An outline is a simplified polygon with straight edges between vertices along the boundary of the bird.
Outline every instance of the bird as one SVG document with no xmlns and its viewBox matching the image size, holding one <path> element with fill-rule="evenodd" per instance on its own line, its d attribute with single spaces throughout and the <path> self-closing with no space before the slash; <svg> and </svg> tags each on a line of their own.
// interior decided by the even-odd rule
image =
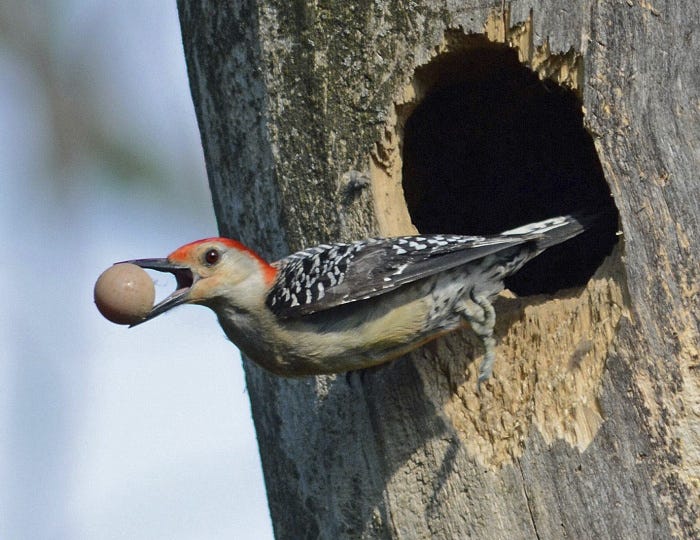
<svg viewBox="0 0 700 540">
<path fill-rule="evenodd" d="M 491 300 L 504 288 L 504 280 L 546 249 L 581 234 L 596 220 L 591 214 L 570 214 L 535 222 L 491 236 L 471 236 L 452 234 L 424 234 L 322 244 L 310 247 L 271 263 L 239 241 L 218 236 L 185 244 L 164 258 L 125 261 L 144 268 L 174 274 L 177 289 L 156 305 L 134 327 L 183 304 L 203 305 L 213 310 L 226 336 L 251 360 L 276 375 L 292 377 L 351 372 L 389 362 L 445 334 L 469 326 L 479 338 L 485 349 L 477 380 L 478 387 L 492 375 L 495 357 L 494 325 L 497 317 Z"/>
</svg>

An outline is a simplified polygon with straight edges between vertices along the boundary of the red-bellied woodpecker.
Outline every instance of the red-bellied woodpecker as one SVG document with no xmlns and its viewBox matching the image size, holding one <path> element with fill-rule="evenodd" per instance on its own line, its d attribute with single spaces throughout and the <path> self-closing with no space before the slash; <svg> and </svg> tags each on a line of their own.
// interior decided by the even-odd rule
<svg viewBox="0 0 700 540">
<path fill-rule="evenodd" d="M 593 221 L 590 217 L 562 216 L 531 224 L 490 237 L 431 234 L 390 238 L 373 238 L 351 243 L 321 244 L 269 263 L 238 241 L 222 238 L 211 238 L 187 244 L 165 258 L 128 261 L 143 268 L 173 273 L 177 282 L 177 290 L 154 307 L 144 322 L 180 304 L 202 304 L 214 310 L 228 338 L 249 358 L 278 375 L 293 376 L 347 372 L 387 362 L 467 323 L 482 340 L 485 351 L 478 378 L 479 383 L 490 377 L 494 361 L 494 336 L 495 312 L 490 300 L 503 289 L 503 280 L 547 248 L 580 234 Z"/>
</svg>

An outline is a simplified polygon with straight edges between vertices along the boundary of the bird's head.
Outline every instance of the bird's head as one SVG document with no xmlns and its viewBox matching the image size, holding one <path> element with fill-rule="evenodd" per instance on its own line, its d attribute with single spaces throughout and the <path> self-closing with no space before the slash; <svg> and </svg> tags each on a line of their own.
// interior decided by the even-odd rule
<svg viewBox="0 0 700 540">
<path fill-rule="evenodd" d="M 144 319 L 136 324 L 147 321 L 181 304 L 201 304 L 214 308 L 219 303 L 223 302 L 234 308 L 244 309 L 252 303 L 259 302 L 274 281 L 277 270 L 256 253 L 237 241 L 225 238 L 210 238 L 186 244 L 173 252 L 166 258 L 154 259 L 142 259 L 126 261 L 144 268 L 174 274 L 176 281 L 176 290 L 156 305 Z"/>
</svg>

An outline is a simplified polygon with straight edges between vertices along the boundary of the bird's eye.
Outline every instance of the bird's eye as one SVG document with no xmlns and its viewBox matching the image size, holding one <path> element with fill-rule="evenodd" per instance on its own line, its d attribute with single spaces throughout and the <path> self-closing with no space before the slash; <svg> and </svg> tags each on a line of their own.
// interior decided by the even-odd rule
<svg viewBox="0 0 700 540">
<path fill-rule="evenodd" d="M 220 257 L 220 254 L 218 250 L 214 249 L 209 249 L 206 253 L 204 257 L 205 263 L 208 265 L 213 265 L 217 263 Z"/>
</svg>

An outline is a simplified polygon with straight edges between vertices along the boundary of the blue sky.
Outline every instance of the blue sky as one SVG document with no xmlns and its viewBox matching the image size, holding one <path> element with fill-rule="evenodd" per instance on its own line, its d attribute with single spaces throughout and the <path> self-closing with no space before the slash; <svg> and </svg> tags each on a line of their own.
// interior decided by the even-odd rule
<svg viewBox="0 0 700 540">
<path fill-rule="evenodd" d="M 37 539 L 271 538 L 272 533 L 240 357 L 219 328 L 213 313 L 201 307 L 182 307 L 132 330 L 104 321 L 93 306 L 92 289 L 96 277 L 113 262 L 131 258 L 163 256 L 185 242 L 216 234 L 194 113 L 188 89 L 175 3 L 130 0 L 119 3 L 83 0 L 24 3 L 17 0 L 0 5 L 0 213 L 4 259 L 0 269 L 0 288 L 5 306 L 0 315 L 0 538 Z M 173 285 L 166 276 L 155 276 L 157 296 L 169 294 Z"/>
</svg>

